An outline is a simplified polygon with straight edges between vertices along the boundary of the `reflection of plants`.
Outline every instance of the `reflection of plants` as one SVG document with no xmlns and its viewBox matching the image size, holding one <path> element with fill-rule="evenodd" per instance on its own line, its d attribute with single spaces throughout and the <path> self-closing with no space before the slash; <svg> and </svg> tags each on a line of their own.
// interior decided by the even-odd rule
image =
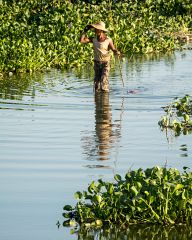
<svg viewBox="0 0 192 240">
<path fill-rule="evenodd" d="M 180 133 L 187 134 L 191 132 L 192 130 L 192 118 L 191 120 L 192 114 L 192 100 L 190 96 L 188 95 L 187 95 L 182 98 L 177 98 L 169 105 L 163 108 L 166 113 L 166 115 L 162 117 L 158 124 L 159 124 L 162 129 L 163 130 L 172 129 L 175 133 L 176 136 L 180 135 Z"/>
<path fill-rule="evenodd" d="M 35 87 L 31 86 L 35 83 L 33 82 L 37 82 L 43 84 L 43 75 L 41 74 L 35 75 L 37 74 L 27 74 L 23 75 L 17 75 L 13 76 L 10 78 L 4 78 L 4 79 L 0 81 L 0 98 L 3 99 L 14 99 L 21 100 L 25 95 L 27 91 L 27 95 L 32 97 L 33 99 L 35 96 Z"/>
<path fill-rule="evenodd" d="M 109 239 L 118 240 L 126 239 L 133 240 L 158 240 L 172 239 L 183 240 L 187 240 L 192 239 L 192 227 L 188 225 L 180 225 L 162 226 L 154 224 L 153 225 L 145 224 L 134 224 L 124 228 L 122 228 L 118 226 L 111 226 L 94 229 L 92 228 L 80 228 L 78 231 L 78 240 L 79 240 L 101 239 L 105 240 Z M 77 233 L 77 230 L 75 228 L 70 232 L 73 233 Z"/>
<path fill-rule="evenodd" d="M 64 225 L 74 225 L 79 224 L 82 226 L 95 228 L 104 225 L 117 224 L 121 226 L 126 226 L 131 223 L 158 223 L 163 224 L 186 223 L 191 223 L 192 219 L 192 173 L 188 173 L 184 167 L 184 171 L 181 175 L 177 169 L 169 169 L 158 167 L 144 170 L 140 169 L 126 173 L 124 180 L 120 175 L 114 175 L 115 182 L 105 182 L 100 178 L 97 183 L 93 181 L 89 186 L 87 191 L 80 192 L 76 192 L 75 196 L 78 201 L 75 207 L 68 205 L 64 206 L 64 212 L 63 216 L 68 219 L 64 223 Z"/>
</svg>

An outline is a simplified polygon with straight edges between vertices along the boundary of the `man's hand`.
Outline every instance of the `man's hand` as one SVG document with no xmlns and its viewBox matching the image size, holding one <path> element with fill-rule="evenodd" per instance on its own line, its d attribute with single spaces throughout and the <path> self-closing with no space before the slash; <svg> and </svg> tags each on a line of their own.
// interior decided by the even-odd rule
<svg viewBox="0 0 192 240">
<path fill-rule="evenodd" d="M 122 55 L 121 52 L 115 49 L 114 51 L 113 51 L 116 56 L 118 56 L 118 57 Z"/>
<path fill-rule="evenodd" d="M 88 25 L 84 28 L 84 32 L 86 32 L 92 28 L 94 28 L 90 25 Z"/>
</svg>

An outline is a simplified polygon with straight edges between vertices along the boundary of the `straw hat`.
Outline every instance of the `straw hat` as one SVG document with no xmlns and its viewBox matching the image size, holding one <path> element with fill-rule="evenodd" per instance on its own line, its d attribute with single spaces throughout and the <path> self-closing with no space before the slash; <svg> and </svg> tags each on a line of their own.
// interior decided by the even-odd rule
<svg viewBox="0 0 192 240">
<path fill-rule="evenodd" d="M 96 29 L 101 30 L 105 32 L 109 31 L 105 28 L 105 23 L 101 21 L 100 22 L 93 24 L 89 25 Z"/>
</svg>

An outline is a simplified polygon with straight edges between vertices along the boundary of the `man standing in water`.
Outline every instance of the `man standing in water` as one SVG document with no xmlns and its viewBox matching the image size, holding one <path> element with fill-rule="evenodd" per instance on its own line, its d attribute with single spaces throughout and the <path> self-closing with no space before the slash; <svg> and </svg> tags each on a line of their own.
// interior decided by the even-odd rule
<svg viewBox="0 0 192 240">
<path fill-rule="evenodd" d="M 93 44 L 94 54 L 94 69 L 95 73 L 94 82 L 94 87 L 95 91 L 98 91 L 109 92 L 109 83 L 108 79 L 110 68 L 110 57 L 111 59 L 110 50 L 112 50 L 116 55 L 120 55 L 119 51 L 115 48 L 112 39 L 106 35 L 107 30 L 108 31 L 105 27 L 105 23 L 103 22 L 97 22 L 99 23 L 87 25 L 84 30 L 80 38 L 80 42 L 83 43 L 91 43 Z M 86 32 L 92 28 L 96 29 L 95 30 L 95 37 L 91 38 L 86 36 Z"/>
</svg>

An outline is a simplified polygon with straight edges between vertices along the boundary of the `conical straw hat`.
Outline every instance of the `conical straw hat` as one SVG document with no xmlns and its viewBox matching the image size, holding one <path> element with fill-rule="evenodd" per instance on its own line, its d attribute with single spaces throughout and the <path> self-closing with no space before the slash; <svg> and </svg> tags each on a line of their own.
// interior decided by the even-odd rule
<svg viewBox="0 0 192 240">
<path fill-rule="evenodd" d="M 105 32 L 109 31 L 105 28 L 105 23 L 101 21 L 99 22 L 94 24 L 90 24 L 93 28 L 104 31 Z"/>
</svg>

